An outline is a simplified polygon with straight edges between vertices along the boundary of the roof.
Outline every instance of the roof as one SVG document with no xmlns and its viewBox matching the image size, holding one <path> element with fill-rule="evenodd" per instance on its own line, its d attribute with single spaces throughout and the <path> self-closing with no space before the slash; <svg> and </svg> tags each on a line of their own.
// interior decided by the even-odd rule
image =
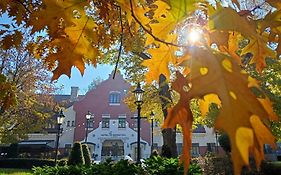
<svg viewBox="0 0 281 175">
<path fill-rule="evenodd" d="M 196 129 L 193 130 L 193 133 L 206 133 L 206 131 L 204 127 L 205 126 L 199 125 L 198 125 Z"/>
<path fill-rule="evenodd" d="M 55 141 L 53 140 L 25 140 L 18 143 L 20 145 L 46 145 L 51 143 Z"/>
<path fill-rule="evenodd" d="M 66 108 L 67 108 L 73 105 L 74 103 L 75 102 L 81 100 L 83 98 L 84 98 L 85 95 L 78 95 L 78 98 L 77 99 L 73 101 L 72 99 L 71 101 L 71 95 L 58 95 L 54 94 L 56 95 L 52 95 L 54 99 L 55 102 L 58 103 L 62 103 L 62 105 Z"/>
</svg>

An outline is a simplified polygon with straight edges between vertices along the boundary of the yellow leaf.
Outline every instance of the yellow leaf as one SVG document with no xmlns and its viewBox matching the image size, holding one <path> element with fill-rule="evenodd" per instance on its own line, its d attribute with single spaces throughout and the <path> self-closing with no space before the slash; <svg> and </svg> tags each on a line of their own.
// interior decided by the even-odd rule
<svg viewBox="0 0 281 175">
<path fill-rule="evenodd" d="M 229 135 L 231 142 L 232 154 L 232 158 L 236 175 L 240 174 L 242 166 L 248 165 L 249 149 L 250 147 L 254 149 L 260 146 L 254 141 L 260 133 L 253 132 L 253 128 L 249 121 L 251 116 L 254 115 L 258 116 L 265 121 L 269 119 L 270 111 L 266 109 L 248 87 L 248 75 L 242 72 L 240 67 L 235 60 L 227 55 L 211 50 L 194 47 L 190 53 L 190 60 L 192 64 L 190 71 L 189 77 L 184 79 L 182 75 L 177 75 L 177 79 L 175 83 L 182 84 L 182 87 L 176 86 L 175 90 L 181 95 L 181 98 L 186 99 L 186 101 L 182 100 L 175 106 L 177 111 L 178 109 L 185 108 L 191 99 L 196 98 L 201 98 L 209 94 L 215 94 L 218 96 L 221 106 L 219 115 L 215 121 L 215 126 L 217 129 L 225 131 Z M 208 74 L 202 75 L 200 71 L 204 67 L 208 68 Z M 180 89 L 184 86 L 187 86 L 191 83 L 191 87 L 189 91 L 184 91 Z M 257 162 L 262 157 L 263 153 L 257 154 Z M 205 105 L 205 112 L 208 105 Z M 240 143 L 243 139 L 244 143 Z M 172 122 L 177 123 L 177 120 Z M 172 87 L 174 88 L 174 83 Z"/>
<path fill-rule="evenodd" d="M 201 113 L 202 116 L 207 116 L 205 115 L 209 112 L 209 108 L 210 104 L 214 103 L 218 105 L 220 108 L 221 106 L 221 102 L 219 98 L 216 94 L 210 94 L 206 95 L 202 98 L 204 99 L 199 99 L 199 106 Z"/>
<path fill-rule="evenodd" d="M 274 121 L 278 121 L 278 117 L 273 110 L 272 103 L 269 99 L 268 97 L 264 98 L 258 98 L 259 101 L 267 112 L 269 116 L 269 119 Z"/>
<path fill-rule="evenodd" d="M 253 130 L 249 128 L 243 127 L 239 127 L 236 132 L 235 137 L 235 141 L 237 145 L 237 147 L 240 153 L 241 157 L 243 161 L 242 166 L 243 164 L 243 163 L 248 166 L 249 166 L 249 151 L 250 147 L 252 147 L 254 143 L 254 139 Z M 240 171 L 241 167 L 234 167 L 236 171 Z M 236 161 L 235 163 L 237 163 Z"/>
<path fill-rule="evenodd" d="M 257 36 L 256 29 L 256 25 L 254 21 L 250 21 L 247 17 L 243 16 L 240 16 L 234 9 L 230 8 L 224 8 L 220 6 L 218 6 L 218 8 L 215 12 L 214 14 L 208 14 L 210 15 L 209 26 L 211 30 L 226 31 L 226 32 L 231 31 L 235 31 L 241 33 L 241 34 L 249 37 L 253 37 Z"/>
<path fill-rule="evenodd" d="M 256 138 L 258 143 L 258 145 L 256 145 L 256 150 L 255 148 L 256 153 L 255 154 L 259 155 L 259 156 L 256 162 L 257 164 L 257 166 L 259 166 L 261 161 L 259 161 L 264 159 L 264 144 L 270 144 L 272 148 L 276 148 L 275 139 L 274 137 L 269 130 L 262 122 L 258 116 L 254 115 L 250 117 L 250 122 L 253 129 L 255 133 Z"/>
<path fill-rule="evenodd" d="M 148 83 L 152 82 L 153 80 L 157 80 L 159 79 L 159 75 L 161 74 L 165 75 L 169 80 L 170 75 L 170 71 L 168 67 L 170 63 L 171 63 L 175 64 L 176 60 L 175 52 L 177 48 L 173 46 L 170 46 L 162 44 L 159 48 L 152 48 L 148 50 L 148 53 L 151 54 L 152 58 L 148 60 L 144 60 L 142 64 L 148 68 L 149 70 L 147 74 L 146 75 L 146 79 Z"/>
<path fill-rule="evenodd" d="M 266 65 L 265 58 L 268 57 L 274 58 L 276 57 L 276 53 L 271 49 L 267 46 L 267 42 L 266 44 L 260 37 L 255 39 L 250 40 L 250 43 L 245 47 L 243 49 L 241 53 L 241 55 L 244 55 L 248 53 L 252 53 L 253 54 L 253 58 L 252 58 L 250 63 L 256 63 L 256 68 L 260 73 L 262 70 Z"/>
<path fill-rule="evenodd" d="M 154 3 L 157 7 L 157 8 L 154 12 L 153 21 L 149 25 L 152 34 L 158 38 L 164 41 L 166 41 L 167 37 L 175 30 L 176 25 L 186 19 L 186 17 L 197 9 L 198 9 L 198 5 L 201 0 L 198 1 L 194 0 L 175 0 L 161 1 L 159 0 Z"/>
</svg>

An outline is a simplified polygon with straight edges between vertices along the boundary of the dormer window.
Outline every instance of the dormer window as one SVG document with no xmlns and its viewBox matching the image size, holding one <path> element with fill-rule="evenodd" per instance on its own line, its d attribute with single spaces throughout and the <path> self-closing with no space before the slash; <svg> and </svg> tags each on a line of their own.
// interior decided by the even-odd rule
<svg viewBox="0 0 281 175">
<path fill-rule="evenodd" d="M 109 104 L 112 105 L 119 105 L 121 100 L 121 97 L 120 92 L 116 91 L 112 92 L 110 92 L 109 97 Z"/>
</svg>

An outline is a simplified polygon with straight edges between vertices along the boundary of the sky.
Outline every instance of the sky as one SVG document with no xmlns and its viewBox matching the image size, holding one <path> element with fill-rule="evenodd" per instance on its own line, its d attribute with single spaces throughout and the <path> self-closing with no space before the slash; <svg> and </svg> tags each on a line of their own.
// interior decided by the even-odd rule
<svg viewBox="0 0 281 175">
<path fill-rule="evenodd" d="M 114 70 L 114 66 L 106 65 L 99 65 L 95 68 L 92 66 L 86 65 L 86 68 L 83 76 L 82 76 L 77 68 L 73 67 L 71 71 L 71 75 L 70 79 L 69 77 L 65 75 L 61 75 L 60 77 L 55 84 L 57 88 L 58 87 L 62 87 L 62 89 L 57 91 L 57 93 L 62 94 L 70 95 L 71 87 L 71 86 L 75 86 L 79 87 L 79 94 L 81 95 L 86 93 L 88 88 L 88 85 L 95 79 L 100 78 L 104 80 L 108 78 L 110 73 Z"/>
<path fill-rule="evenodd" d="M 114 66 L 106 65 L 99 65 L 95 68 L 92 66 L 86 65 L 86 68 L 83 76 L 82 76 L 77 68 L 73 67 L 71 71 L 71 75 L 70 79 L 69 77 L 65 75 L 61 75 L 57 82 L 55 83 L 56 87 L 63 87 L 55 93 L 69 95 L 71 90 L 71 86 L 75 86 L 79 87 L 79 94 L 81 95 L 86 93 L 88 88 L 88 86 L 94 79 L 99 78 L 104 80 L 108 78 L 110 73 L 114 70 Z M 11 24 L 12 22 L 12 18 L 9 18 L 7 14 L 5 13 L 1 15 L 0 14 L 0 29 L 3 28 L 1 24 Z"/>
</svg>

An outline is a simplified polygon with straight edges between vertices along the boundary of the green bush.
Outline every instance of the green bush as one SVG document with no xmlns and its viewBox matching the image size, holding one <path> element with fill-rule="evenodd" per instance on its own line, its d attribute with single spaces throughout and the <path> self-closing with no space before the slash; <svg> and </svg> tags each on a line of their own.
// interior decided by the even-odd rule
<svg viewBox="0 0 281 175">
<path fill-rule="evenodd" d="M 85 163 L 85 165 L 89 166 L 91 163 L 91 158 L 88 146 L 87 144 L 83 144 L 82 146 L 82 150 Z"/>
<path fill-rule="evenodd" d="M 34 175 L 85 175 L 92 174 L 91 172 L 90 174 L 90 169 L 85 167 L 86 166 L 80 166 L 76 165 L 74 166 L 70 165 L 72 166 L 56 166 L 52 167 L 48 166 L 42 167 L 34 167 L 32 170 Z"/>
<path fill-rule="evenodd" d="M 178 158 L 167 158 L 158 156 L 154 156 L 150 158 L 145 160 L 144 165 L 145 169 L 149 175 L 182 175 L 184 174 L 184 170 L 183 165 L 180 165 L 179 167 L 179 162 Z M 202 170 L 201 169 L 198 165 L 194 164 L 191 164 L 189 168 L 188 173 L 190 175 L 200 175 L 202 174 Z"/>
<path fill-rule="evenodd" d="M 28 169 L 32 169 L 33 166 L 40 167 L 47 165 L 50 166 L 54 166 L 55 164 L 54 160 L 41 159 L 23 158 L 10 158 L 8 159 L 0 159 L 0 168 L 11 168 Z"/>
<path fill-rule="evenodd" d="M 18 144 L 17 143 L 13 143 L 9 146 L 7 156 L 9 158 L 17 158 L 18 156 Z"/>
<path fill-rule="evenodd" d="M 233 174 L 233 169 L 231 160 L 229 156 L 218 156 L 214 154 L 208 153 L 210 154 L 207 154 L 203 157 L 193 158 L 192 161 L 193 162 L 201 167 L 201 168 L 205 175 L 206 174 L 210 175 L 225 174 Z"/>
<path fill-rule="evenodd" d="M 261 165 L 261 172 L 265 175 L 273 175 L 277 174 L 276 175 L 281 173 L 281 163 L 280 161 L 276 161 L 274 162 L 263 162 Z"/>
<path fill-rule="evenodd" d="M 82 151 L 82 147 L 80 142 L 75 142 L 73 146 L 69 157 L 68 164 L 69 165 L 83 165 L 85 163 L 84 160 L 83 154 Z"/>
<path fill-rule="evenodd" d="M 37 167 L 33 168 L 33 171 L 34 175 L 55 175 L 53 174 L 60 175 L 90 175 L 88 174 L 95 175 L 133 175 L 135 174 L 140 175 L 144 175 L 141 170 L 140 167 L 134 164 L 129 164 L 127 160 L 122 160 L 116 163 L 114 163 L 110 160 L 107 161 L 100 164 L 93 164 L 89 166 L 81 165 L 77 165 L 73 166 L 73 165 L 61 167 L 60 166 L 52 167 L 44 166 L 46 167 Z"/>
<path fill-rule="evenodd" d="M 78 165 L 47 167 L 39 167 L 33 168 L 34 175 L 90 175 L 88 174 L 95 175 L 184 175 L 184 171 L 183 166 L 179 166 L 178 158 L 163 158 L 159 156 L 153 156 L 152 158 L 146 159 L 143 165 L 141 166 L 138 164 L 130 163 L 126 160 L 121 160 L 117 162 L 113 162 L 113 161 L 109 159 L 99 164 L 92 164 L 89 166 L 82 165 Z M 189 170 L 188 175 L 201 175 L 202 171 L 199 166 L 195 164 L 191 164 Z"/>
<path fill-rule="evenodd" d="M 60 159 L 62 160 L 58 160 L 58 166 L 63 166 L 67 165 L 67 161 L 68 163 L 67 159 Z"/>
</svg>

